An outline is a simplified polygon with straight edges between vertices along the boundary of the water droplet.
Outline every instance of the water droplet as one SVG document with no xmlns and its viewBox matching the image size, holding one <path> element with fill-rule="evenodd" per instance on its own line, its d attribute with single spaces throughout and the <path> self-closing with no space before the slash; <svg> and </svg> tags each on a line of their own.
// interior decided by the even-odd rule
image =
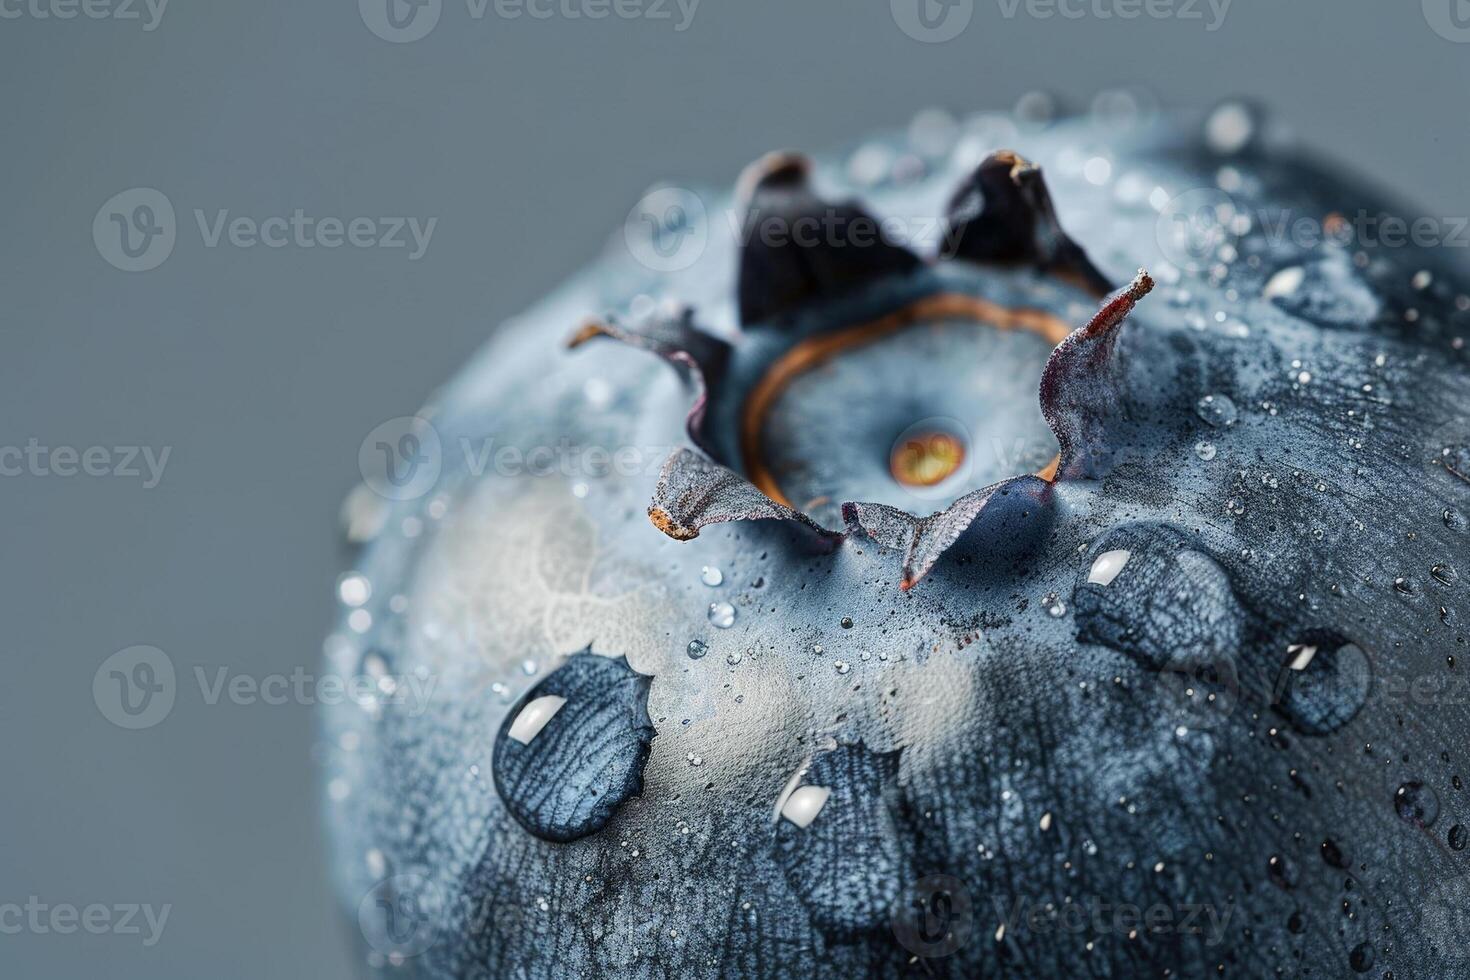
<svg viewBox="0 0 1470 980">
<path fill-rule="evenodd" d="M 1400 786 L 1394 797 L 1395 810 L 1399 817 L 1409 823 L 1424 827 L 1432 826 L 1439 813 L 1439 801 L 1433 789 L 1417 781 L 1409 781 Z"/>
<path fill-rule="evenodd" d="M 369 600 L 372 591 L 370 581 L 364 576 L 357 572 L 350 572 L 342 575 L 338 582 L 337 590 L 340 601 L 345 605 L 355 607 L 361 606 Z"/>
<path fill-rule="evenodd" d="M 731 666 L 735 666 L 742 662 L 743 656 L 739 651 L 732 651 L 726 655 L 726 663 Z"/>
<path fill-rule="evenodd" d="M 1273 884 L 1285 890 L 1289 890 L 1295 886 L 1297 878 L 1297 870 L 1295 864 L 1282 855 L 1272 855 L 1268 860 L 1268 875 Z"/>
<path fill-rule="evenodd" d="M 1196 413 L 1203 420 L 1212 426 L 1219 427 L 1227 427 L 1235 424 L 1238 419 L 1238 409 L 1230 398 L 1222 394 L 1206 395 L 1199 399 L 1196 405 Z"/>
<path fill-rule="evenodd" d="M 710 604 L 708 611 L 708 619 L 711 624 L 720 629 L 730 628 L 735 623 L 736 613 L 735 609 L 729 602 L 718 602 Z"/>
<path fill-rule="evenodd" d="M 843 617 L 840 622 L 841 627 L 844 629 L 851 629 L 853 625 L 853 620 L 849 617 Z"/>
<path fill-rule="evenodd" d="M 1237 516 L 1244 514 L 1246 509 L 1245 501 L 1241 498 L 1237 497 L 1231 497 L 1226 500 L 1225 505 L 1225 509 L 1230 513 Z"/>
<path fill-rule="evenodd" d="M 1451 849 L 1458 851 L 1463 850 L 1470 841 L 1470 833 L 1463 824 L 1455 824 L 1450 829 L 1448 833 L 1448 842 Z"/>
<path fill-rule="evenodd" d="M 520 827 L 544 840 L 563 842 L 579 839 L 605 826 L 622 803 L 643 791 L 643 769 L 654 733 L 646 708 L 650 679 L 634 673 L 625 661 L 584 652 L 575 655 L 528 692 L 519 708 L 509 712 L 497 736 L 492 759 L 495 789 Z"/>
<path fill-rule="evenodd" d="M 1214 459 L 1217 453 L 1216 447 L 1210 441 L 1200 441 L 1195 444 L 1194 451 L 1199 458 L 1204 461 L 1209 461 Z"/>
<path fill-rule="evenodd" d="M 703 658 L 708 653 L 708 645 L 700 639 L 694 639 L 688 642 L 686 650 L 689 657 L 696 660 Z"/>
<path fill-rule="evenodd" d="M 1413 581 L 1406 577 L 1399 577 L 1394 580 L 1393 586 L 1395 591 L 1399 594 L 1405 596 L 1410 596 L 1414 595 L 1416 590 Z"/>
<path fill-rule="evenodd" d="M 835 661 L 834 666 L 838 674 L 845 675 L 849 673 L 851 669 L 851 665 L 847 662 L 843 661 Z"/>
<path fill-rule="evenodd" d="M 1049 616 L 1053 618 L 1059 618 L 1066 614 L 1066 606 L 1058 597 L 1055 593 L 1051 593 L 1043 598 L 1043 604 Z"/>
<path fill-rule="evenodd" d="M 1467 521 L 1464 515 L 1455 509 L 1447 507 L 1444 511 L 1442 516 L 1444 525 L 1451 530 L 1460 531 L 1465 529 L 1467 525 Z"/>
<path fill-rule="evenodd" d="M 1331 838 L 1324 840 L 1320 846 L 1320 853 L 1325 863 L 1332 867 L 1339 869 L 1347 869 L 1348 861 L 1341 849 Z"/>
<path fill-rule="evenodd" d="M 1366 701 L 1371 685 L 1371 667 L 1365 652 L 1336 634 L 1323 633 L 1310 636 L 1307 642 L 1287 646 L 1287 657 L 1278 686 L 1278 708 L 1299 732 L 1309 735 L 1323 735 L 1338 730 L 1355 717 Z"/>
<path fill-rule="evenodd" d="M 707 565 L 702 567 L 700 576 L 703 583 L 707 586 L 716 587 L 722 584 L 724 580 L 723 572 L 717 567 Z"/>
<path fill-rule="evenodd" d="M 1371 969 L 1375 961 L 1375 953 L 1371 944 L 1365 941 L 1354 947 L 1349 956 L 1350 965 L 1355 972 L 1363 973 Z"/>
<path fill-rule="evenodd" d="M 1457 576 L 1455 570 L 1449 565 L 1445 563 L 1438 563 L 1431 567 L 1431 576 L 1437 581 L 1445 585 L 1451 585 L 1455 580 Z"/>
<path fill-rule="evenodd" d="M 1256 121 L 1249 107 L 1239 102 L 1227 102 L 1214 109 L 1206 120 L 1204 134 L 1207 146 L 1215 153 L 1225 155 L 1237 153 L 1251 141 L 1256 129 Z"/>
</svg>

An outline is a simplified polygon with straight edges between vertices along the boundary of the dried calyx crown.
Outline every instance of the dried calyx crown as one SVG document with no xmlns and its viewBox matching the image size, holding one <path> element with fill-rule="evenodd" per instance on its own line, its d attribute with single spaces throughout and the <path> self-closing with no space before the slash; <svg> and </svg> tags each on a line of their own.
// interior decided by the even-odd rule
<svg viewBox="0 0 1470 980">
<path fill-rule="evenodd" d="M 793 506 L 760 473 L 759 460 L 739 460 L 728 433 L 708 431 L 706 420 L 713 401 L 749 393 L 725 391 L 734 345 L 697 328 L 690 308 L 631 328 L 612 321 L 589 322 L 568 341 L 575 348 L 596 337 L 609 337 L 655 354 L 682 371 L 694 391 L 685 426 L 693 446 L 675 451 L 663 466 L 648 512 L 655 527 L 676 540 L 691 540 L 709 525 L 741 520 L 778 520 L 808 531 L 816 543 L 831 547 L 847 535 L 860 535 L 902 554 L 901 588 L 912 588 L 998 497 L 1044 502 L 1053 480 L 1099 478 L 1104 472 L 1104 424 L 1117 406 L 1117 329 L 1154 282 L 1144 270 L 1118 291 L 1062 228 L 1039 168 L 1012 151 L 999 151 L 987 157 L 953 195 L 945 212 L 944 252 L 929 260 L 1030 267 L 1107 298 L 1088 323 L 1068 333 L 1064 326 L 1040 377 L 1040 409 L 1058 444 L 1057 460 L 1041 474 L 1017 476 L 962 495 L 942 511 L 923 517 L 881 503 L 843 502 L 843 528 L 829 529 Z M 749 216 L 778 219 L 791 225 L 808 218 L 852 228 L 862 221 L 879 233 L 860 248 L 838 241 L 798 243 L 794 237 L 749 236 L 741 248 L 737 289 L 740 321 L 746 332 L 781 331 L 798 314 L 878 281 L 913 273 L 927 262 L 880 231 L 882 227 L 857 202 L 828 203 L 810 187 L 810 162 L 800 155 L 779 152 L 755 162 L 742 174 L 737 193 Z M 994 318 L 1049 315 L 992 306 L 985 313 Z M 930 309 L 942 309 L 953 294 L 929 297 Z M 985 301 L 965 296 L 966 304 L 986 307 Z"/>
</svg>

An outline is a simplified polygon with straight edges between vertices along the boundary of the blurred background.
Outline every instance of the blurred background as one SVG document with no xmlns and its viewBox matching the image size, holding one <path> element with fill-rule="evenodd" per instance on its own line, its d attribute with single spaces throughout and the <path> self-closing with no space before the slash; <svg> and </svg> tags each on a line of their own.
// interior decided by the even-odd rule
<svg viewBox="0 0 1470 980">
<path fill-rule="evenodd" d="M 413 412 L 501 320 L 525 308 L 598 254 L 654 180 L 727 186 L 745 163 L 772 147 L 818 150 L 908 122 L 919 109 L 1007 109 L 1038 89 L 1083 112 L 1110 86 L 1139 85 L 1165 106 L 1206 107 L 1229 95 L 1259 98 L 1308 143 L 1395 187 L 1428 214 L 1466 215 L 1465 160 L 1470 158 L 1470 3 L 1460 0 L 1365 4 L 1199 0 L 388 0 L 209 4 L 179 0 L 0 0 L 0 130 L 4 233 L 0 235 L 0 526 L 6 682 L 1 687 L 0 975 L 11 977 L 351 977 L 350 930 L 325 882 L 312 698 L 295 693 L 292 676 L 316 676 L 340 570 L 337 507 L 357 478 L 358 445 L 379 422 Z"/>
</svg>

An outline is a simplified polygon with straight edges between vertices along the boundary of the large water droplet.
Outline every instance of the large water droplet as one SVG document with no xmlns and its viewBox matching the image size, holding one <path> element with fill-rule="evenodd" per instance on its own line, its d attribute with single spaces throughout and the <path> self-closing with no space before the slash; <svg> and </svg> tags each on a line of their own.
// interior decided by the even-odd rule
<svg viewBox="0 0 1470 980">
<path fill-rule="evenodd" d="M 702 567 L 700 577 L 704 585 L 711 587 L 716 587 L 722 584 L 724 580 L 723 572 L 717 567 L 707 565 Z"/>
<path fill-rule="evenodd" d="M 575 655 L 531 689 L 507 715 L 496 738 L 492 761 L 495 787 L 508 812 L 525 830 L 542 839 L 560 842 L 574 841 L 603 827 L 622 803 L 643 791 L 643 770 L 655 732 L 646 710 L 650 678 L 634 673 L 624 658 L 613 659 L 585 651 Z"/>
<path fill-rule="evenodd" d="M 867 930 L 885 926 L 905 884 L 915 877 L 912 867 L 915 833 L 907 825 L 898 778 L 899 752 L 877 753 L 859 744 L 821 753 L 791 779 L 776 804 L 775 849 L 788 884 L 812 916 L 813 923 L 829 938 L 851 938 Z"/>
<path fill-rule="evenodd" d="M 1371 685 L 1371 665 L 1365 653 L 1357 646 L 1332 633 L 1320 632 L 1307 635 L 1301 643 L 1290 645 L 1277 684 L 1278 708 L 1298 731 L 1310 735 L 1324 735 L 1339 729 L 1357 715 L 1366 701 Z"/>
</svg>

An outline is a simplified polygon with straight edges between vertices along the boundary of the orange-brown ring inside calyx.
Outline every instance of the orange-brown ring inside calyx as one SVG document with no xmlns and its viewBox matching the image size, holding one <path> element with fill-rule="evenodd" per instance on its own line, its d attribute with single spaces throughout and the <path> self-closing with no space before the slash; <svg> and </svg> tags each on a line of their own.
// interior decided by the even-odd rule
<svg viewBox="0 0 1470 980">
<path fill-rule="evenodd" d="M 849 349 L 874 342 L 918 322 L 951 319 L 970 319 L 978 325 L 1004 330 L 1019 329 L 1036 333 L 1055 347 L 1072 332 L 1071 326 L 1053 314 L 1033 309 L 1011 309 L 973 296 L 945 292 L 924 298 L 876 320 L 813 337 L 795 345 L 778 359 L 752 389 L 743 406 L 740 433 L 741 453 L 748 479 L 772 500 L 794 507 L 765 462 L 762 433 L 768 414 L 795 378 L 817 368 Z M 1055 458 L 1036 475 L 1049 481 L 1054 477 L 1059 460 Z M 944 477 L 959 466 L 957 460 Z"/>
</svg>

